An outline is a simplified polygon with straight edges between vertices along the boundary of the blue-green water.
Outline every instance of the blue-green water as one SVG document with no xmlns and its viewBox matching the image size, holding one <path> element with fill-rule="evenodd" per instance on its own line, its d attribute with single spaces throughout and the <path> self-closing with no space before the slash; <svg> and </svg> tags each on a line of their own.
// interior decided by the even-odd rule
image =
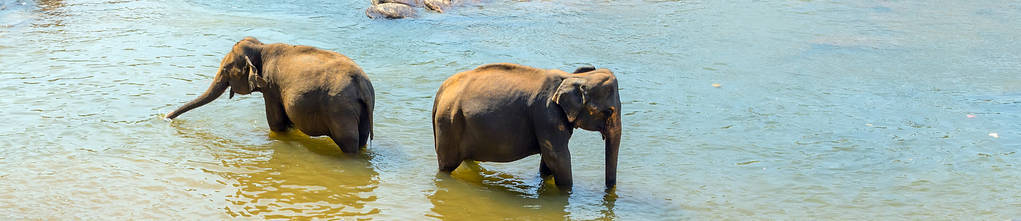
<svg viewBox="0 0 1021 221">
<path fill-rule="evenodd" d="M 619 219 L 623 220 L 732 219 L 959 219 L 1000 220 L 1021 218 L 1021 171 L 1018 166 L 1021 143 L 1021 1 L 735 1 L 490 1 L 454 8 L 441 15 L 420 10 L 420 18 L 404 20 L 369 20 L 363 15 L 369 1 L 116 1 L 2 0 L 0 8 L 0 167 L 0 219 L 128 219 L 319 218 L 403 220 L 434 219 Z M 608 196 L 603 191 L 602 141 L 596 132 L 577 132 L 572 140 L 575 189 L 567 196 L 538 178 L 537 156 L 506 164 L 482 163 L 480 168 L 461 167 L 452 177 L 437 175 L 429 117 L 434 91 L 448 75 L 494 61 L 568 70 L 588 64 L 613 70 L 620 80 L 624 130 L 616 191 Z M 327 139 L 268 132 L 260 94 L 217 100 L 168 123 L 159 117 L 200 94 L 206 88 L 224 54 L 245 35 L 265 41 L 309 45 L 337 51 L 355 60 L 369 75 L 377 93 L 375 139 L 364 154 L 346 157 Z"/>
</svg>

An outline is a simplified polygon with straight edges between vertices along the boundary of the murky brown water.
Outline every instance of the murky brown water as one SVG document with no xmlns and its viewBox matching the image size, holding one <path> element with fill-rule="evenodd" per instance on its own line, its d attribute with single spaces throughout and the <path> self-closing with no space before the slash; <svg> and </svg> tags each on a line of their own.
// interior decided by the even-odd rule
<svg viewBox="0 0 1021 221">
<path fill-rule="evenodd" d="M 375 21 L 364 18 L 365 1 L 336 2 L 210 1 L 44 1 L 0 0 L 0 165 L 0 219 L 140 219 L 321 218 L 402 220 L 437 219 L 463 220 L 511 218 L 543 220 L 572 219 L 668 220 L 687 219 L 961 219 L 1000 220 L 1021 218 L 1021 172 L 1018 168 L 1021 134 L 1021 4 L 1016 1 L 950 2 L 846 2 L 554 1 L 490 1 L 412 20 Z M 602 143 L 597 132 L 578 132 L 571 141 L 576 191 L 567 196 L 537 177 L 537 156 L 512 163 L 463 166 L 451 176 L 437 175 L 429 117 L 433 93 L 448 75 L 494 61 L 568 70 L 587 64 L 613 69 L 620 79 L 624 129 L 616 192 L 603 193 Z M 371 77 L 377 92 L 376 138 L 364 154 L 344 156 L 328 138 L 269 132 L 259 94 L 218 100 L 169 122 L 159 117 L 203 92 L 229 46 L 246 35 L 265 41 L 310 45 L 341 52 L 358 62 Z"/>
</svg>

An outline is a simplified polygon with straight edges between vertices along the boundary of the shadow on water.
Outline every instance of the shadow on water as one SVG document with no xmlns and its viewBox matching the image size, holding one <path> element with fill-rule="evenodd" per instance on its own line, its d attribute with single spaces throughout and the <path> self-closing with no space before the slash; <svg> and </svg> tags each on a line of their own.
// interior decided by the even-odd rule
<svg viewBox="0 0 1021 221">
<path fill-rule="evenodd" d="M 427 197 L 433 205 L 431 212 L 428 216 L 448 220 L 478 220 L 505 219 L 509 218 L 531 220 L 562 220 L 572 218 L 569 210 L 571 194 L 559 190 L 555 185 L 553 179 L 544 180 L 540 177 L 522 178 L 504 173 L 487 170 L 474 162 L 466 161 L 457 169 L 450 174 L 437 173 L 434 182 L 436 190 Z M 602 200 L 603 209 L 598 219 L 607 220 L 615 218 L 614 209 L 616 198 L 615 194 L 609 193 Z"/>
<path fill-rule="evenodd" d="M 374 190 L 379 186 L 378 174 L 370 162 L 374 155 L 366 151 L 353 155 L 344 154 L 328 137 L 310 137 L 298 131 L 292 131 L 284 133 L 269 132 L 270 143 L 253 145 L 239 144 L 224 138 L 172 124 L 183 136 L 207 143 L 220 143 L 208 145 L 210 152 L 220 164 L 207 167 L 204 171 L 222 176 L 224 184 L 231 187 L 225 197 L 228 204 L 224 209 L 227 215 L 235 217 L 253 217 L 265 219 L 332 219 L 369 216 L 380 213 L 379 208 L 367 208 L 366 204 L 377 200 Z"/>
</svg>

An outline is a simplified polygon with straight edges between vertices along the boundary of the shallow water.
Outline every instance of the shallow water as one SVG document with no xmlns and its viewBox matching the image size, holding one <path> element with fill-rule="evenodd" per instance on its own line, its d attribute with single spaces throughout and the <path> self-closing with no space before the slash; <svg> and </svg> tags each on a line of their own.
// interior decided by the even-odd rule
<svg viewBox="0 0 1021 221">
<path fill-rule="evenodd" d="M 854 2 L 802 1 L 488 1 L 410 20 L 369 20 L 363 15 L 367 1 L 120 1 L 0 0 L 0 159 L 0 219 L 40 218 L 44 219 L 259 218 L 321 218 L 405 220 L 428 218 L 459 220 L 492 218 L 666 220 L 689 219 L 932 219 L 999 220 L 1021 218 L 1021 172 L 1018 168 L 1021 127 L 1021 5 L 1016 1 L 872 1 Z M 537 176 L 538 157 L 502 164 L 463 165 L 451 176 L 437 175 L 429 118 L 433 93 L 448 75 L 494 61 L 568 70 L 587 64 L 612 69 L 620 79 L 624 131 L 615 193 L 603 193 L 602 141 L 596 132 L 577 132 L 572 140 L 575 192 L 565 195 Z M 159 117 L 204 92 L 223 55 L 243 36 L 254 36 L 263 41 L 311 45 L 347 54 L 368 73 L 376 89 L 375 139 L 362 155 L 344 156 L 328 138 L 268 132 L 260 94 L 219 99 L 169 122 Z"/>
</svg>

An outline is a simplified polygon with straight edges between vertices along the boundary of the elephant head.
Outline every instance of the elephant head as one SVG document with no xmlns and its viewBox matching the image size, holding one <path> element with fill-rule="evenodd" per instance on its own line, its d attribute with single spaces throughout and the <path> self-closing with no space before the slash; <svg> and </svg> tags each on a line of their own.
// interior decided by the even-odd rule
<svg viewBox="0 0 1021 221">
<path fill-rule="evenodd" d="M 261 47 L 263 43 L 252 37 L 247 37 L 234 45 L 232 49 L 222 60 L 218 71 L 211 84 L 205 92 L 197 98 L 189 102 L 177 109 L 167 114 L 166 119 L 172 119 L 190 110 L 206 104 L 217 98 L 229 87 L 231 88 L 229 98 L 233 97 L 235 93 L 244 95 L 249 94 L 254 91 L 259 91 L 265 84 L 259 69 L 262 65 Z"/>
<path fill-rule="evenodd" d="M 606 166 L 605 170 L 606 188 L 611 188 L 615 185 L 616 175 L 617 158 L 621 135 L 621 127 L 620 112 L 621 104 L 618 92 L 617 79 L 609 69 L 596 69 L 592 67 L 583 67 L 576 70 L 574 74 L 568 75 L 560 84 L 550 100 L 555 103 L 563 110 L 568 122 L 576 128 L 592 131 L 599 131 L 602 135 L 605 142 L 605 160 Z"/>
</svg>

